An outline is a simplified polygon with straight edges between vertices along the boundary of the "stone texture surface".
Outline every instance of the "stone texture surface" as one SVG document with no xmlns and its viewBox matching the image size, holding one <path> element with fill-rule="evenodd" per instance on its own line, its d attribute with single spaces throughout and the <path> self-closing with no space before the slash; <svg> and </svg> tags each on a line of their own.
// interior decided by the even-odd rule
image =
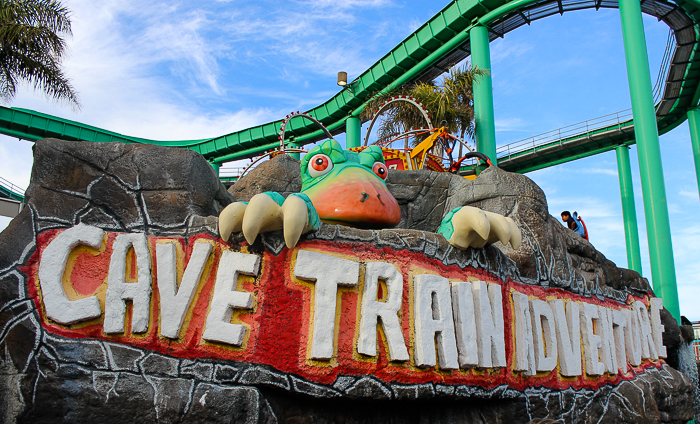
<svg viewBox="0 0 700 424">
<path fill-rule="evenodd" d="M 651 290 L 649 283 L 635 271 L 619 268 L 588 242 L 562 225 L 557 218 L 549 215 L 546 198 L 542 190 L 531 180 L 524 175 L 509 173 L 493 166 L 483 172 L 476 180 L 470 180 L 451 174 L 428 171 L 390 171 L 386 185 L 399 203 L 403 217 L 396 228 L 436 231 L 443 217 L 454 208 L 467 205 L 473 206 L 513 218 L 521 229 L 523 236 L 522 246 L 517 250 L 499 243 L 495 245 L 517 264 L 521 277 L 539 285 L 597 292 L 602 291 L 607 287 L 615 289 L 628 288 L 639 293 L 645 293 Z M 255 194 L 266 191 L 277 191 L 286 196 L 301 189 L 299 162 L 287 155 L 281 155 L 258 166 L 228 190 L 240 201 L 247 201 Z"/>
<path fill-rule="evenodd" d="M 194 216 L 215 216 L 234 199 L 220 182 L 212 168 L 201 155 L 189 150 L 137 144 L 72 142 L 51 139 L 38 141 L 34 147 L 34 164 L 30 185 L 25 194 L 35 220 L 43 221 L 42 229 L 54 225 L 61 226 L 83 223 L 100 226 L 106 229 L 125 231 L 142 231 L 152 229 L 165 229 L 184 225 Z"/>
<path fill-rule="evenodd" d="M 482 173 L 474 181 L 450 174 L 441 174 L 429 171 L 412 171 L 390 172 L 387 184 L 403 209 L 401 228 L 413 228 L 428 231 L 435 231 L 444 215 L 455 208 L 467 205 L 511 217 L 521 229 L 524 241 L 519 249 L 513 250 L 510 245 L 496 244 L 506 255 L 515 261 L 522 277 L 540 285 L 565 288 L 586 286 L 586 290 L 595 292 L 606 287 L 617 289 L 627 287 L 633 291 L 646 292 L 650 290 L 649 282 L 634 271 L 619 268 L 585 240 L 566 228 L 554 217 L 549 214 L 545 195 L 537 185 L 525 176 L 506 172 L 493 166 Z"/>
<path fill-rule="evenodd" d="M 237 201 L 248 201 L 256 194 L 268 191 L 274 191 L 279 193 L 286 198 L 289 194 L 300 192 L 301 188 L 300 165 L 300 161 L 291 157 L 290 155 L 279 155 L 268 161 L 262 163 L 254 168 L 241 179 L 229 188 L 229 192 L 234 195 Z"/>
<path fill-rule="evenodd" d="M 153 146 L 75 143 L 46 139 L 36 144 L 34 169 L 28 195 L 28 206 L 0 236 L 0 422 L 6 423 L 25 422 L 133 422 L 357 423 L 414 422 L 525 423 L 536 418 L 550 418 L 569 423 L 686 422 L 692 415 L 692 383 L 668 365 L 643 373 L 633 380 L 592 390 L 533 388 L 521 392 L 503 386 L 492 389 L 436 384 L 388 384 L 368 376 L 339 376 L 332 385 L 320 385 L 274 369 L 245 363 L 178 358 L 103 341 L 67 338 L 49 334 L 41 327 L 21 269 L 34 250 L 37 233 L 46 228 L 65 228 L 84 221 L 108 230 L 144 231 L 151 235 L 188 235 L 206 232 L 215 235 L 218 211 L 231 200 L 204 159 L 190 152 Z M 487 269 L 495 275 L 529 284 L 557 285 L 575 293 L 624 301 L 629 293 L 645 288 L 646 281 L 633 276 L 624 277 L 614 265 L 606 271 L 599 269 L 605 265 L 590 244 L 569 237 L 567 231 L 546 213 L 546 201 L 540 189 L 526 179 L 493 169 L 469 185 L 453 176 L 428 173 L 413 176 L 390 173 L 390 186 L 404 209 L 404 230 L 359 230 L 325 224 L 308 238 L 343 241 L 357 241 L 420 252 L 449 264 Z M 502 246 L 457 251 L 440 236 L 424 230 L 438 222 L 447 209 L 463 204 L 474 204 L 512 217 L 526 228 L 526 250 L 513 252 Z M 280 232 L 264 234 L 255 245 L 277 253 L 284 247 Z M 578 266 L 590 263 L 599 283 L 591 285 Z M 488 191 L 487 180 L 504 195 L 503 204 Z M 272 181 L 263 184 L 245 183 L 261 190 L 276 190 Z M 271 160 L 291 168 L 292 161 L 282 157 Z M 234 191 L 239 199 L 245 199 L 244 190 Z M 520 184 L 522 188 L 508 189 L 508 184 Z M 555 250 L 568 251 L 562 259 Z"/>
</svg>

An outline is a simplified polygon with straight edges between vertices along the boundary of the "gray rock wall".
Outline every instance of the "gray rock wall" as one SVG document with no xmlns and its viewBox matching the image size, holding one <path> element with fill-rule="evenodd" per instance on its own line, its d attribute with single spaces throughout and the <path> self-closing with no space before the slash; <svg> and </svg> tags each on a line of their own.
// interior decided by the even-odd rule
<svg viewBox="0 0 700 424">
<path fill-rule="evenodd" d="M 184 359 L 104 341 L 68 338 L 50 334 L 41 326 L 22 267 L 33 254 L 38 234 L 45 229 L 70 227 L 82 222 L 113 231 L 143 231 L 150 235 L 185 237 L 202 232 L 216 235 L 217 212 L 231 200 L 204 159 L 190 152 L 153 146 L 74 143 L 55 140 L 38 141 L 27 206 L 0 236 L 0 415 L 2 422 L 140 422 L 353 423 L 420 422 L 525 423 L 534 418 L 550 418 L 568 423 L 682 423 L 692 415 L 692 383 L 668 365 L 647 372 L 630 381 L 593 390 L 534 388 L 518 391 L 501 386 L 488 390 L 472 386 L 450 386 L 439 384 L 387 384 L 369 376 L 340 376 L 332 385 L 319 385 L 269 367 L 229 361 Z M 558 230 L 546 212 L 546 201 L 541 191 L 527 179 L 495 170 L 483 174 L 477 184 L 466 184 L 452 176 L 423 173 L 417 175 L 392 173 L 389 185 L 404 209 L 407 230 L 359 230 L 325 224 L 307 238 L 365 243 L 420 252 L 448 263 L 485 268 L 495 275 L 528 284 L 555 284 L 580 294 L 620 300 L 649 286 L 629 284 L 588 284 L 575 265 L 575 259 L 564 259 L 566 265 L 556 266 L 563 245 L 572 257 L 578 248 L 582 257 L 598 265 L 593 248 L 567 239 L 563 228 Z M 525 233 L 528 247 L 522 252 L 509 252 L 505 247 L 462 251 L 453 250 L 442 237 L 422 230 L 438 221 L 449 207 L 472 202 L 513 217 L 519 224 L 537 228 Z M 283 247 L 280 233 L 266 234 L 252 247 L 277 252 Z M 273 190 L 276 183 L 241 182 L 235 195 L 244 200 L 247 190 Z M 494 178 L 497 190 L 508 192 L 501 205 L 490 193 L 483 177 Z M 520 182 L 527 194 L 520 197 L 508 185 Z M 292 190 L 294 182 L 281 181 L 282 188 Z M 273 162 L 295 165 L 283 157 Z M 613 278 L 595 266 L 602 277 Z M 430 201 L 436 206 L 421 212 Z"/>
<path fill-rule="evenodd" d="M 137 144 L 76 142 L 48 139 L 37 142 L 34 147 L 34 162 L 30 185 L 25 194 L 34 216 L 41 222 L 38 231 L 55 225 L 98 224 L 106 229 L 122 231 L 138 231 L 182 227 L 193 217 L 215 216 L 234 199 L 219 181 L 212 168 L 201 155 L 189 150 Z"/>
<path fill-rule="evenodd" d="M 634 271 L 617 267 L 591 244 L 563 226 L 557 219 L 549 214 L 546 198 L 542 190 L 531 180 L 524 175 L 509 173 L 493 166 L 484 172 L 475 180 L 470 180 L 451 174 L 428 171 L 390 171 L 386 185 L 400 204 L 402 215 L 401 221 L 397 227 L 433 232 L 437 230 L 443 217 L 454 208 L 467 205 L 473 206 L 513 218 L 523 232 L 523 244 L 517 251 L 496 242 L 497 247 L 517 263 L 521 276 L 537 285 L 567 288 L 582 291 L 596 291 L 608 287 L 618 289 L 626 287 L 639 293 L 652 291 L 648 281 Z M 240 201 L 247 201 L 255 194 L 265 191 L 276 191 L 286 196 L 301 189 L 299 162 L 287 155 L 282 155 L 260 165 L 228 190 Z"/>
</svg>

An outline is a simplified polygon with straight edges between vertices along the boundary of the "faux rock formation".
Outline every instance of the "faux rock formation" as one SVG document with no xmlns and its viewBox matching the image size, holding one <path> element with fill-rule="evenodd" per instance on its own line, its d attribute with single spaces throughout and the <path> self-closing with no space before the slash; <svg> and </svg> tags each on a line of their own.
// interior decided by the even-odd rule
<svg viewBox="0 0 700 424">
<path fill-rule="evenodd" d="M 24 210 L 0 236 L 0 412 L 3 422 L 354 422 L 422 422 L 525 423 L 539 417 L 566 422 L 636 423 L 685 422 L 692 417 L 692 383 L 662 360 L 645 360 L 631 372 L 600 376 L 592 386 L 557 381 L 551 374 L 528 375 L 512 371 L 514 364 L 495 370 L 447 370 L 438 354 L 437 365 L 416 367 L 416 341 L 409 343 L 410 362 L 372 361 L 371 354 L 357 360 L 353 353 L 360 288 L 339 287 L 337 351 L 329 362 L 305 356 L 317 338 L 304 339 L 302 332 L 314 318 L 308 311 L 313 282 L 305 276 L 299 250 L 326 256 L 340 248 L 346 264 L 383 263 L 394 256 L 400 259 L 402 268 L 417 267 L 447 274 L 497 281 L 509 312 L 508 296 L 514 291 L 540 296 L 554 286 L 565 299 L 575 299 L 599 312 L 623 307 L 629 298 L 652 301 L 653 294 L 645 278 L 614 266 L 585 241 L 574 238 L 548 214 L 543 192 L 527 178 L 491 168 L 473 182 L 452 175 L 413 171 L 390 173 L 387 184 L 402 208 L 401 230 L 362 230 L 326 224 L 303 238 L 297 251 L 285 248 L 281 232 L 266 233 L 250 246 L 239 237 L 225 244 L 218 237 L 216 216 L 235 197 L 225 191 L 206 161 L 192 152 L 154 146 L 76 143 L 45 139 L 36 143 L 34 168 Z M 150 304 L 144 308 L 150 316 L 148 330 L 137 334 L 128 318 L 126 333 L 104 333 L 103 317 L 64 325 L 44 306 L 52 301 L 37 272 L 46 262 L 45 251 L 59 235 L 79 233 L 78 227 L 104 231 L 103 245 L 97 250 L 79 246 L 68 261 L 66 276 L 82 299 L 100 291 L 114 275 L 110 261 L 121 265 L 125 286 L 141 284 L 140 253 L 127 253 L 122 262 L 114 259 L 115 244 L 125 233 L 147 241 L 152 261 L 150 278 L 157 280 Z M 456 250 L 434 231 L 445 213 L 461 205 L 473 205 L 512 217 L 523 230 L 524 242 L 518 251 L 497 244 L 480 249 Z M 196 244 L 212 245 L 213 256 L 177 336 L 165 337 L 159 332 L 158 304 L 163 307 L 168 250 L 158 246 L 172 245 L 174 258 L 190 255 L 173 273 L 184 288 Z M 253 293 L 254 303 L 234 308 L 219 324 L 231 326 L 246 324 L 242 343 L 222 345 L 201 330 L 209 321 L 221 274 L 225 255 L 259 259 L 259 269 L 240 279 L 240 293 Z M 260 165 L 231 189 L 237 200 L 247 200 L 258 191 L 297 192 L 298 161 L 281 156 Z M 432 323 L 441 312 L 419 319 L 420 303 L 401 309 L 402 322 Z M 396 283 L 377 279 L 375 306 Z M 506 329 L 504 345 L 511 359 L 518 331 Z M 666 336 L 678 330 L 665 318 Z M 101 305 L 102 311 L 122 301 L 113 299 Z M 129 301 L 126 316 L 141 307 Z M 237 315 L 242 310 L 250 311 L 251 319 Z M 649 348 L 658 345 L 649 332 Z M 69 289 L 69 303 L 78 299 Z M 407 326 L 401 335 L 413 337 Z M 376 348 L 384 353 L 384 338 Z"/>
<path fill-rule="evenodd" d="M 455 208 L 467 205 L 510 217 L 520 226 L 523 236 L 522 246 L 516 251 L 497 242 L 498 247 L 517 264 L 521 277 L 537 285 L 567 288 L 576 291 L 594 293 L 610 288 L 619 289 L 626 287 L 633 291 L 646 292 L 652 290 L 647 281 L 634 271 L 618 267 L 593 247 L 590 243 L 566 228 L 549 214 L 546 199 L 542 190 L 526 176 L 511 173 L 492 167 L 483 172 L 476 180 L 468 180 L 453 174 L 427 171 L 390 171 L 386 185 L 399 203 L 402 213 L 401 221 L 396 227 L 435 232 L 445 214 Z M 238 201 L 247 201 L 255 194 L 265 191 L 277 191 L 284 195 L 301 190 L 301 180 L 299 176 L 299 162 L 287 155 L 281 155 L 258 166 L 228 190 Z"/>
</svg>

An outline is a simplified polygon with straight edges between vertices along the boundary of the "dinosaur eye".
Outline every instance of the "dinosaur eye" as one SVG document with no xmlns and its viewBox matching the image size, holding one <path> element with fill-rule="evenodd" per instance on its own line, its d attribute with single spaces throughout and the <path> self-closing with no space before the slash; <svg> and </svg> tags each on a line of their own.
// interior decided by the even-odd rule
<svg viewBox="0 0 700 424">
<path fill-rule="evenodd" d="M 333 167 L 333 164 L 331 160 L 327 155 L 323 154 L 316 154 L 310 159 L 308 166 L 308 170 L 311 177 L 317 177 L 325 174 L 331 171 Z"/>
<path fill-rule="evenodd" d="M 379 162 L 375 162 L 372 169 L 375 174 L 383 180 L 387 179 L 388 173 L 387 169 L 384 164 Z"/>
</svg>

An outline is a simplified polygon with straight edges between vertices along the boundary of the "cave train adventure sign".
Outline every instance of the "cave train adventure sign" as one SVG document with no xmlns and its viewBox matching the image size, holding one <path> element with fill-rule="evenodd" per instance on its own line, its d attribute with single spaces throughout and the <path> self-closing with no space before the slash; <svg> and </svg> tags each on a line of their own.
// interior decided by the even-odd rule
<svg viewBox="0 0 700 424">
<path fill-rule="evenodd" d="M 332 384 L 339 375 L 371 375 L 382 381 L 400 383 L 438 382 L 450 385 L 471 385 L 489 388 L 505 385 L 518 390 L 539 385 L 554 388 L 593 388 L 628 380 L 650 368 L 661 368 L 667 350 L 662 343 L 661 298 L 627 295 L 626 301 L 581 296 L 561 289 L 522 284 L 508 277 L 505 281 L 478 267 L 449 266 L 424 254 L 365 244 L 306 239 L 293 249 L 281 249 L 278 254 L 243 243 L 225 242 L 204 232 L 190 238 L 148 236 L 143 233 L 114 233 L 83 224 L 63 230 L 47 230 L 40 234 L 36 251 L 23 270 L 30 277 L 29 289 L 46 331 L 72 338 L 94 338 L 191 359 L 215 358 L 264 365 L 321 384 Z"/>
</svg>

